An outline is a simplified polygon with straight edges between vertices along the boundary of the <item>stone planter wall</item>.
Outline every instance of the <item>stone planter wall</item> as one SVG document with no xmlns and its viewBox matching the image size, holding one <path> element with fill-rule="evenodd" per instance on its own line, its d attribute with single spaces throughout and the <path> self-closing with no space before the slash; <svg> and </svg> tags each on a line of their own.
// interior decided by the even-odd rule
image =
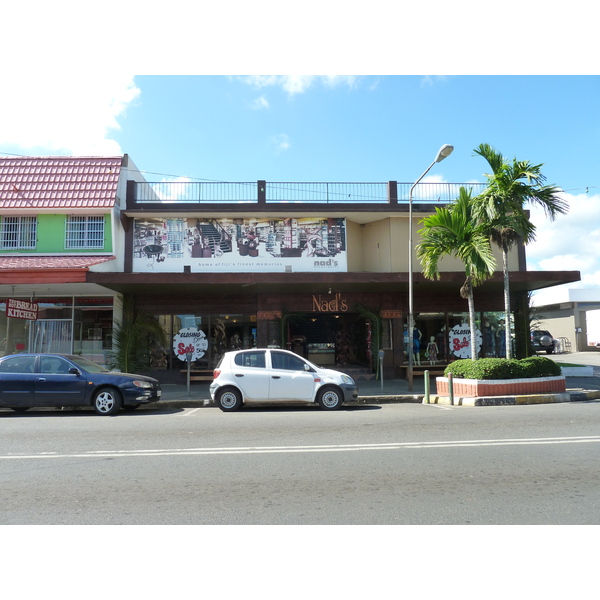
<svg viewBox="0 0 600 600">
<path fill-rule="evenodd" d="M 453 394 L 457 397 L 471 397 L 515 395 L 557 393 L 566 392 L 566 383 L 565 376 L 553 377 L 504 380 L 497 380 L 453 379 Z M 438 376 L 436 382 L 437 396 L 450 396 L 448 378 Z"/>
</svg>

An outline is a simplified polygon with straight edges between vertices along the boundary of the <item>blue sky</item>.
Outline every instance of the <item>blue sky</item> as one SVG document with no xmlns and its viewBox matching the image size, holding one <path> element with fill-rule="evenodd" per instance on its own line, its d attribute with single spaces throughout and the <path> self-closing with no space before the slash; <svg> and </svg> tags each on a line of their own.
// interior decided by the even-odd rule
<svg viewBox="0 0 600 600">
<path fill-rule="evenodd" d="M 528 266 L 534 270 L 581 270 L 583 280 L 574 287 L 600 288 L 600 181 L 597 149 L 600 143 L 600 77 L 596 75 L 539 76 L 473 75 L 416 76 L 412 75 L 318 76 L 145 75 L 109 74 L 76 77 L 53 74 L 17 85 L 10 96 L 0 99 L 0 153 L 45 155 L 64 154 L 128 154 L 151 182 L 179 178 L 215 181 L 415 181 L 430 164 L 441 144 L 450 143 L 456 148 L 451 156 L 434 167 L 423 181 L 483 182 L 488 163 L 472 152 L 482 141 L 490 144 L 509 158 L 525 159 L 542 164 L 548 182 L 563 188 L 571 212 L 551 223 L 535 209 L 532 217 L 538 229 L 537 241 L 528 247 Z M 34 97 L 41 84 L 48 94 L 42 99 Z"/>
<path fill-rule="evenodd" d="M 600 118 L 597 108 L 600 77 L 456 77 L 380 76 L 298 79 L 295 87 L 284 78 L 206 76 L 168 77 L 147 76 L 134 78 L 140 92 L 119 121 L 121 128 L 113 137 L 141 169 L 202 179 L 232 181 L 253 181 L 261 178 L 273 181 L 412 181 L 429 165 L 441 143 L 451 143 L 456 147 L 452 157 L 432 173 L 452 182 L 480 180 L 487 164 L 471 152 L 481 142 L 489 142 L 506 155 L 544 163 L 547 179 L 566 189 L 583 189 L 592 185 L 591 175 L 598 161 L 595 153 L 584 150 L 595 146 L 600 138 Z"/>
</svg>

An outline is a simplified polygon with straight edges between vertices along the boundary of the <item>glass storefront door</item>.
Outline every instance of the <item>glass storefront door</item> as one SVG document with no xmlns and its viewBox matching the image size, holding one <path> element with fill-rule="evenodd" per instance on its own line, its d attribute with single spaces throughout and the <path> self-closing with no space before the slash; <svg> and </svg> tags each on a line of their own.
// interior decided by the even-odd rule
<svg viewBox="0 0 600 600">
<path fill-rule="evenodd" d="M 32 352 L 56 353 L 69 354 L 72 352 L 72 320 L 47 320 L 41 319 L 32 322 L 30 347 Z"/>
</svg>

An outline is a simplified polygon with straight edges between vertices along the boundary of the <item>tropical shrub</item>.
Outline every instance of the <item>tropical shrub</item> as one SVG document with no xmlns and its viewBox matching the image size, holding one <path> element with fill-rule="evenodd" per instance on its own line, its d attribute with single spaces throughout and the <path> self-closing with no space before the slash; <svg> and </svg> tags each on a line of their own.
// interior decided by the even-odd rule
<svg viewBox="0 0 600 600">
<path fill-rule="evenodd" d="M 525 359 L 482 358 L 476 361 L 470 360 L 462 360 L 456 361 L 447 366 L 444 372 L 446 378 L 450 372 L 454 378 L 476 379 L 481 380 L 511 379 L 561 376 L 561 367 L 555 362 L 548 358 L 541 356 L 533 356 Z"/>
<path fill-rule="evenodd" d="M 114 324 L 112 339 L 112 350 L 106 353 L 107 367 L 112 370 L 133 373 L 142 371 L 150 368 L 152 349 L 156 347 L 163 348 L 167 346 L 166 334 L 154 316 L 134 307 L 133 301 L 126 296 L 123 306 L 123 319 Z"/>
</svg>

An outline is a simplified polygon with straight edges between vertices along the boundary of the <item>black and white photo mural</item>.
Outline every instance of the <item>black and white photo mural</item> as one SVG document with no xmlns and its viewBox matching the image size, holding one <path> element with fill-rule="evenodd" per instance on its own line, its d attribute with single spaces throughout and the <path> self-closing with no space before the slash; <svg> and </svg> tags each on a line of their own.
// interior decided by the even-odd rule
<svg viewBox="0 0 600 600">
<path fill-rule="evenodd" d="M 279 219 L 259 218 L 221 218 L 215 219 L 183 218 L 155 218 L 135 219 L 133 272 L 182 272 L 184 266 L 189 266 L 191 272 L 276 272 L 347 271 L 346 232 L 345 218 L 330 219 L 304 217 Z"/>
</svg>

